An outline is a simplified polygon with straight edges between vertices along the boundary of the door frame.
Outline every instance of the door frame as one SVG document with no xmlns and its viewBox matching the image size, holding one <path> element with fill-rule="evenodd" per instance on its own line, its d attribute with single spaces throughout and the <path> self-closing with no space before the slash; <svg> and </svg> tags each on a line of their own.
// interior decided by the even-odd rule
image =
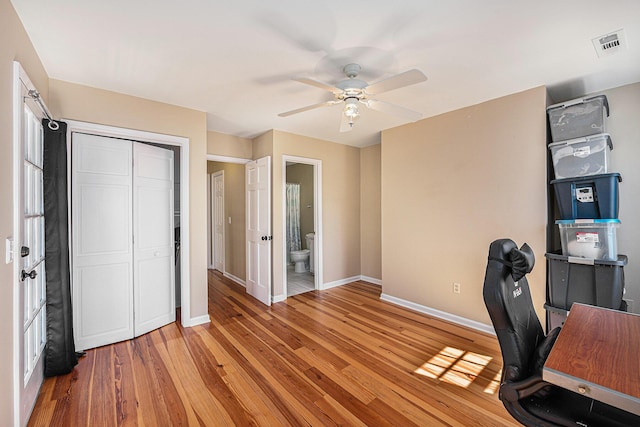
<svg viewBox="0 0 640 427">
<path fill-rule="evenodd" d="M 322 226 L 322 160 L 289 155 L 282 155 L 282 231 L 286 230 L 286 163 L 288 162 L 313 165 L 314 193 L 314 226 L 315 230 L 314 245 L 314 290 L 322 289 L 323 281 Z M 283 269 L 282 280 L 283 298 L 286 299 L 288 294 L 287 271 L 287 251 L 286 238 L 283 237 L 281 246 L 283 263 L 282 267 Z"/>
<path fill-rule="evenodd" d="M 70 164 L 73 147 L 71 138 L 73 131 L 101 136 L 126 139 L 135 141 L 174 146 L 180 147 L 180 212 L 181 222 L 180 242 L 181 302 L 181 323 L 185 328 L 193 325 L 190 308 L 190 255 L 189 174 L 189 138 L 123 128 L 71 120 L 62 119 L 67 123 L 68 164 Z M 68 176 L 69 186 L 72 178 Z M 70 174 L 71 168 L 68 168 Z"/>
<path fill-rule="evenodd" d="M 212 220 L 212 215 L 211 208 L 212 204 L 211 197 L 212 189 L 210 188 L 212 183 L 212 174 L 207 174 L 207 181 L 208 189 L 207 193 L 208 203 L 207 202 L 208 210 L 208 250 L 209 260 L 208 258 L 209 269 L 213 269 L 213 250 L 212 246 L 213 242 L 213 232 L 211 228 Z M 247 163 L 252 161 L 252 159 L 234 157 L 212 154 L 207 154 L 206 158 L 208 163 L 210 161 L 214 162 L 238 164 L 244 165 Z M 222 272 L 224 276 L 245 287 L 246 283 L 235 276 L 229 275 L 225 272 Z M 225 264 L 225 270 L 226 268 L 226 253 L 224 254 Z"/>
</svg>

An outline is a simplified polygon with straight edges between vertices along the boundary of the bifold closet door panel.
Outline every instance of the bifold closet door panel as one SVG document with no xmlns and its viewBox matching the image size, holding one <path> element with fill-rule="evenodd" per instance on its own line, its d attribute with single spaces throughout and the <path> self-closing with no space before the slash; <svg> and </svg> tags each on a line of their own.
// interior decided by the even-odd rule
<svg viewBox="0 0 640 427">
<path fill-rule="evenodd" d="M 134 321 L 134 334 L 138 336 L 175 321 L 175 257 L 173 213 L 174 205 L 174 164 L 173 151 L 143 144 L 135 143 L 134 148 Z"/>
<path fill-rule="evenodd" d="M 133 255 L 132 232 L 133 223 L 132 194 L 133 189 L 132 170 L 133 143 L 129 141 L 98 136 L 74 133 L 72 139 L 72 260 L 74 332 L 77 351 L 131 338 L 134 332 L 133 309 Z"/>
</svg>

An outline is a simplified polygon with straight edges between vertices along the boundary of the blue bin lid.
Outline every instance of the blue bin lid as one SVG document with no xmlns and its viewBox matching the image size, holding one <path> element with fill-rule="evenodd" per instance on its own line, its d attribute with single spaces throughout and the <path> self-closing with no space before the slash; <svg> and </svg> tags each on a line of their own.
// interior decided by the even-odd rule
<svg viewBox="0 0 640 427">
<path fill-rule="evenodd" d="M 571 220 L 567 219 L 562 220 L 556 220 L 555 223 L 558 224 L 620 224 L 620 219 L 573 219 Z"/>
</svg>

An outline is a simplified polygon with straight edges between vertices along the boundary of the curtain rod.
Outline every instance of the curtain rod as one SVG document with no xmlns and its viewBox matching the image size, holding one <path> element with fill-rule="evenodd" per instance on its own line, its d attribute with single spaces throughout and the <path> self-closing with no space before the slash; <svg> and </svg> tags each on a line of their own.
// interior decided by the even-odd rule
<svg viewBox="0 0 640 427">
<path fill-rule="evenodd" d="M 46 119 L 50 120 L 49 121 L 48 125 L 50 129 L 55 130 L 59 130 L 59 125 L 53 118 L 51 114 L 46 106 L 42 100 L 40 95 L 38 91 L 34 89 L 28 91 L 28 94 L 41 109 Z"/>
</svg>

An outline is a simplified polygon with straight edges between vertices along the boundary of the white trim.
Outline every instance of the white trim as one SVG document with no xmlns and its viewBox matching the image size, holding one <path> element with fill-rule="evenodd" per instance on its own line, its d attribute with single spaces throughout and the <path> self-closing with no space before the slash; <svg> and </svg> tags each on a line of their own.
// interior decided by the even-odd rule
<svg viewBox="0 0 640 427">
<path fill-rule="evenodd" d="M 19 265 L 15 258 L 19 252 L 18 247 L 21 241 L 19 222 L 20 215 L 19 208 L 20 202 L 19 198 L 22 167 L 18 167 L 21 163 L 20 137 L 21 133 L 21 81 L 24 71 L 18 62 L 14 61 L 13 70 L 13 163 L 12 192 L 13 240 L 12 252 L 13 272 L 12 276 L 13 296 L 12 308 L 13 312 L 13 380 L 13 425 L 18 427 L 20 420 L 20 380 L 22 376 L 20 372 L 20 351 L 19 347 L 21 330 L 23 323 L 20 317 L 20 292 L 19 287 L 16 283 L 19 276 Z"/>
<path fill-rule="evenodd" d="M 340 286 L 354 282 L 360 280 L 361 276 L 353 276 L 353 277 L 341 279 L 332 282 L 326 283 L 321 285 L 321 290 L 326 290 L 335 287 Z"/>
<path fill-rule="evenodd" d="M 360 280 L 370 283 L 380 286 L 382 286 L 382 280 L 367 276 L 361 275 L 360 278 Z"/>
<path fill-rule="evenodd" d="M 272 298 L 272 303 L 276 303 L 285 301 L 287 299 L 287 295 L 285 294 L 281 294 L 279 295 L 274 295 Z"/>
<path fill-rule="evenodd" d="M 490 334 L 495 336 L 495 331 L 493 327 L 489 325 L 459 316 L 422 305 L 395 297 L 382 293 L 380 297 L 381 300 L 388 302 L 425 314 L 463 326 Z"/>
<path fill-rule="evenodd" d="M 246 287 L 246 285 L 245 281 L 239 278 L 238 277 L 227 272 L 224 272 L 223 275 L 225 277 L 244 287 Z"/>
<path fill-rule="evenodd" d="M 323 256 L 322 231 L 323 227 L 322 222 L 322 160 L 289 155 L 282 155 L 282 229 L 284 233 L 286 229 L 286 163 L 290 162 L 313 165 L 314 187 L 314 227 L 315 231 L 314 244 L 314 289 L 325 289 L 323 282 Z M 283 257 L 282 266 L 282 288 L 286 300 L 287 291 L 286 238 L 283 238 L 281 248 Z"/>
<path fill-rule="evenodd" d="M 213 154 L 207 154 L 206 159 L 207 157 L 207 161 L 213 161 L 226 163 L 245 164 L 251 161 L 251 159 L 247 159 L 234 157 L 217 155 Z"/>
<path fill-rule="evenodd" d="M 200 316 L 193 318 L 189 319 L 189 323 L 187 324 L 182 323 L 184 327 L 191 327 L 204 324 L 207 324 L 211 322 L 209 315 L 208 314 L 206 315 Z"/>
<path fill-rule="evenodd" d="M 189 187 L 189 138 L 162 134 L 117 127 L 64 119 L 68 126 L 67 130 L 68 144 L 71 144 L 71 132 L 80 132 L 103 136 L 168 145 L 180 146 L 180 191 L 181 241 L 180 247 L 181 255 L 181 324 L 186 327 L 205 322 L 194 319 L 209 318 L 208 314 L 197 318 L 191 318 L 190 303 L 190 238 Z"/>
</svg>

